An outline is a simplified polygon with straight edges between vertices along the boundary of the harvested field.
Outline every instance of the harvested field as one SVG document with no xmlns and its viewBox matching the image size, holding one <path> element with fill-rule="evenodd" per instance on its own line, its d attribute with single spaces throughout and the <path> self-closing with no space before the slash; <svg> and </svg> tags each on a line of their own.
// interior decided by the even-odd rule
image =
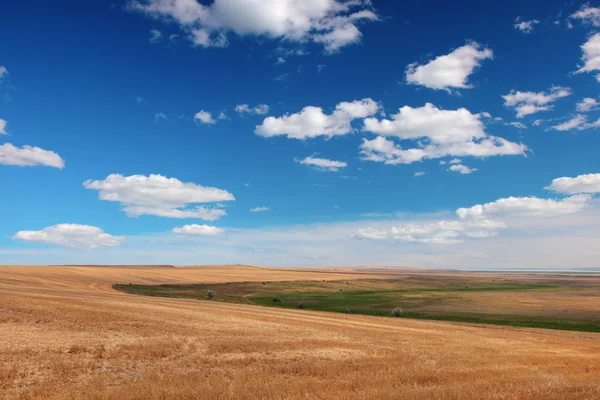
<svg viewBox="0 0 600 400">
<path fill-rule="evenodd" d="M 0 391 L 2 399 L 255 399 L 357 399 L 593 399 L 600 398 L 600 334 L 594 333 L 507 327 L 342 314 L 180 298 L 140 296 L 115 291 L 111 285 L 119 283 L 144 285 L 276 281 L 346 281 L 413 278 L 404 271 L 332 269 L 323 270 L 273 269 L 238 266 L 190 268 L 156 267 L 0 267 Z M 596 296 L 574 296 L 565 291 L 559 296 L 541 296 L 532 301 L 506 291 L 479 292 L 477 300 L 493 308 L 530 302 L 532 312 L 553 306 L 568 314 L 570 308 L 595 314 L 599 308 Z M 598 283 L 598 276 L 545 277 L 537 275 L 496 274 L 497 279 L 519 279 L 525 282 L 567 278 L 592 287 Z M 456 278 L 455 274 L 429 272 L 424 276 L 445 282 Z M 474 281 L 490 279 L 490 274 L 468 274 Z"/>
</svg>

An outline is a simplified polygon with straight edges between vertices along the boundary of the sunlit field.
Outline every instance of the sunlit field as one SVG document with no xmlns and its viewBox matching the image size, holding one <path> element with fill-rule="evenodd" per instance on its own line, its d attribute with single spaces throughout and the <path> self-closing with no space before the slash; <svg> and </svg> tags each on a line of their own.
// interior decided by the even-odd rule
<svg viewBox="0 0 600 400">
<path fill-rule="evenodd" d="M 593 399 L 600 398 L 600 337 L 599 333 L 416 319 L 406 315 L 396 319 L 386 314 L 391 305 L 403 306 L 404 313 L 448 315 L 502 315 L 529 319 L 540 317 L 569 321 L 598 321 L 598 275 L 462 273 L 368 269 L 274 269 L 238 266 L 189 268 L 157 267 L 0 267 L 0 390 L 2 399 L 257 399 L 356 399 Z M 114 284 L 134 285 L 196 285 L 198 297 L 177 294 L 165 297 L 126 293 L 113 289 Z M 347 306 L 342 298 L 353 299 L 352 292 L 370 291 L 386 301 L 379 303 L 386 316 L 364 315 L 360 311 L 365 302 Z M 315 294 L 329 293 L 331 299 L 321 303 L 314 301 Z M 215 299 L 206 300 L 206 289 L 216 291 Z M 276 295 L 283 299 L 282 305 L 271 302 Z M 299 300 L 304 300 L 305 309 L 296 308 Z"/>
</svg>

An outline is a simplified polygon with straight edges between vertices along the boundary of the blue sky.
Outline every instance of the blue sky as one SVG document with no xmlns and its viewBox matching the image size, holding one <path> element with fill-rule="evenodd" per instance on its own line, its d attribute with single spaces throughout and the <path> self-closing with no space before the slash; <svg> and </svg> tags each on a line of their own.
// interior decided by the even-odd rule
<svg viewBox="0 0 600 400">
<path fill-rule="evenodd" d="M 152 0 L 96 2 L 33 0 L 26 5 L 16 2 L 0 6 L 3 22 L 0 29 L 0 264 L 125 263 L 308 265 L 405 265 L 435 267 L 485 267 L 562 268 L 600 266 L 599 232 L 600 149 L 600 4 L 580 2 L 466 2 L 448 5 L 428 1 L 242 0 Z"/>
</svg>

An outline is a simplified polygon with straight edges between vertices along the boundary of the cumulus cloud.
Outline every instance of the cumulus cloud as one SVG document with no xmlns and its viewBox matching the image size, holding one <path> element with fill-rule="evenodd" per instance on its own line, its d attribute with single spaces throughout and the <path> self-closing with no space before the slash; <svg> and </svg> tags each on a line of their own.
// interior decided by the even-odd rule
<svg viewBox="0 0 600 400">
<path fill-rule="evenodd" d="M 52 151 L 42 149 L 38 147 L 34 147 L 26 145 L 21 148 L 16 147 L 10 143 L 6 143 L 0 146 L 0 164 L 22 166 L 48 166 L 61 169 L 64 168 L 65 164 L 64 160 L 56 153 Z"/>
<path fill-rule="evenodd" d="M 432 89 L 442 89 L 446 90 L 455 89 L 467 89 L 473 87 L 468 82 L 469 76 L 473 73 L 475 69 L 481 65 L 481 61 L 493 58 L 493 51 L 487 48 L 483 48 L 478 43 L 474 42 L 456 49 L 449 54 L 436 57 L 435 59 L 422 66 L 417 63 L 410 64 L 406 71 L 406 79 L 407 83 L 425 86 Z"/>
<path fill-rule="evenodd" d="M 125 176 L 118 174 L 112 174 L 103 180 L 87 180 L 82 185 L 87 189 L 99 190 L 99 200 L 119 202 L 122 206 L 123 211 L 130 217 L 136 217 L 142 215 L 151 215 L 170 218 L 194 218 L 212 221 L 226 215 L 225 210 L 200 206 L 189 208 L 190 204 L 207 203 L 215 203 L 235 200 L 234 196 L 228 191 L 212 187 L 207 187 L 192 183 L 185 183 L 175 178 L 169 178 L 159 175 L 152 175 L 148 176 L 140 175 Z"/>
<path fill-rule="evenodd" d="M 456 212 L 460 219 L 470 218 L 509 217 L 554 217 L 564 215 L 580 213 L 587 205 L 592 196 L 583 194 L 584 195 L 575 195 L 561 200 L 549 199 L 544 199 L 536 197 L 515 197 L 501 198 L 493 202 L 482 204 L 478 204 L 469 208 L 459 208 Z"/>
<path fill-rule="evenodd" d="M 521 118 L 528 115 L 543 111 L 551 110 L 554 107 L 550 103 L 567 96 L 571 94 L 570 88 L 557 86 L 553 86 L 546 92 L 524 92 L 513 90 L 511 90 L 509 94 L 502 96 L 505 102 L 505 106 L 514 108 L 517 113 L 517 118 Z"/>
<path fill-rule="evenodd" d="M 6 135 L 7 133 L 6 129 L 7 121 L 2 119 L 0 119 L 0 135 Z"/>
<path fill-rule="evenodd" d="M 511 122 L 507 124 L 510 125 L 519 129 L 527 129 L 527 126 L 524 124 L 520 122 Z"/>
<path fill-rule="evenodd" d="M 600 27 L 600 8 L 594 7 L 589 6 L 589 4 L 584 4 L 578 11 L 574 13 L 569 17 L 572 19 L 576 19 L 581 20 L 584 24 L 588 24 L 596 27 Z"/>
<path fill-rule="evenodd" d="M 268 207 L 260 206 L 262 207 L 257 207 L 250 209 L 250 212 L 265 212 L 270 210 L 270 208 Z"/>
<path fill-rule="evenodd" d="M 498 230 L 506 227 L 505 223 L 484 219 L 461 221 L 450 221 L 444 220 L 436 222 L 424 223 L 413 223 L 399 224 L 388 229 L 362 228 L 358 229 L 351 237 L 360 239 L 383 240 L 401 241 L 418 243 L 441 244 L 455 244 L 464 242 L 466 238 L 483 238 L 495 236 Z"/>
<path fill-rule="evenodd" d="M 211 113 L 203 110 L 197 112 L 194 117 L 195 120 L 208 125 L 215 124 L 217 121 L 212 117 Z"/>
<path fill-rule="evenodd" d="M 328 115 L 324 113 L 322 107 L 306 106 L 299 113 L 277 117 L 269 117 L 265 118 L 262 124 L 256 127 L 255 133 L 264 137 L 270 137 L 283 135 L 289 138 L 302 139 L 313 138 L 319 136 L 323 136 L 330 137 L 338 135 L 344 135 L 350 133 L 353 129 L 351 124 L 353 120 L 360 118 L 364 118 L 375 114 L 379 109 L 379 104 L 370 98 L 349 102 L 343 102 L 338 104 L 333 113 Z"/>
<path fill-rule="evenodd" d="M 240 104 L 235 107 L 235 111 L 241 114 L 248 113 L 248 114 L 263 115 L 268 113 L 270 109 L 269 105 L 264 104 L 260 104 L 253 107 L 251 107 L 247 104 Z"/>
<path fill-rule="evenodd" d="M 1 78 L 5 77 L 8 73 L 8 71 L 4 66 L 0 66 L 0 78 Z"/>
<path fill-rule="evenodd" d="M 162 34 L 159 30 L 153 29 L 150 32 L 150 36 L 149 41 L 151 44 L 155 44 L 160 42 L 162 39 Z"/>
<path fill-rule="evenodd" d="M 332 171 L 334 172 L 340 170 L 338 169 L 348 167 L 346 162 L 331 160 L 322 158 L 308 157 L 301 160 L 295 160 L 299 163 L 305 165 L 309 165 L 314 166 L 320 169 Z"/>
<path fill-rule="evenodd" d="M 577 74 L 581 73 L 588 72 L 600 71 L 600 33 L 597 33 L 587 40 L 588 41 L 581 46 L 583 53 L 582 60 L 584 65 L 575 72 Z M 600 73 L 596 77 L 599 82 L 600 80 Z"/>
<path fill-rule="evenodd" d="M 427 173 L 423 171 L 417 171 L 419 172 L 415 172 L 414 175 L 415 177 L 419 177 L 424 175 Z"/>
<path fill-rule="evenodd" d="M 456 165 L 451 165 L 448 169 L 449 171 L 458 172 L 461 174 L 470 174 L 478 170 L 478 169 L 469 167 L 461 164 L 454 164 Z"/>
<path fill-rule="evenodd" d="M 583 129 L 586 124 L 586 117 L 578 114 L 571 119 L 561 124 L 556 125 L 551 127 L 553 128 L 552 129 L 559 131 L 566 131 L 574 129 Z"/>
<path fill-rule="evenodd" d="M 182 227 L 177 227 L 172 229 L 173 233 L 181 235 L 198 236 L 218 236 L 224 233 L 226 230 L 212 226 L 193 224 L 189 225 L 185 225 Z"/>
<path fill-rule="evenodd" d="M 519 23 L 519 17 L 516 24 L 514 24 L 515 29 L 522 31 L 524 33 L 530 33 L 534 30 L 534 25 L 539 23 L 540 21 L 536 19 L 531 20 L 527 21 L 520 21 Z"/>
<path fill-rule="evenodd" d="M 28 231 L 26 230 L 17 232 L 12 239 L 30 242 L 45 243 L 69 247 L 81 247 L 94 248 L 119 246 L 124 241 L 123 237 L 110 235 L 106 233 L 101 229 L 94 226 L 74 224 L 58 224 L 35 231 Z"/>
<path fill-rule="evenodd" d="M 168 117 L 163 113 L 161 112 L 156 114 L 154 119 L 155 123 L 157 123 L 161 120 L 168 120 Z"/>
<path fill-rule="evenodd" d="M 576 107 L 578 112 L 586 112 L 598 109 L 599 103 L 596 99 L 587 97 L 583 99 L 577 103 Z"/>
<path fill-rule="evenodd" d="M 337 1 L 339 0 L 215 0 L 210 4 L 205 5 L 195 0 L 131 0 L 128 4 L 128 8 L 154 18 L 165 19 L 176 22 L 194 44 L 205 47 L 225 47 L 228 43 L 228 35 L 232 33 L 242 36 L 260 36 L 292 43 L 303 43 L 309 41 L 322 44 L 328 53 L 336 52 L 342 47 L 359 42 L 362 34 L 358 28 L 359 24 L 366 21 L 375 21 L 379 17 L 372 11 L 369 0 Z"/>
<path fill-rule="evenodd" d="M 360 147 L 364 160 L 383 162 L 387 164 L 408 164 L 426 159 L 433 159 L 448 156 L 460 157 L 464 156 L 485 157 L 503 155 L 524 155 L 527 150 L 525 145 L 511 142 L 499 137 L 491 136 L 486 133 L 480 114 L 472 114 L 468 109 L 448 110 L 439 109 L 432 104 L 428 103 L 418 109 L 407 106 L 400 108 L 399 113 L 392 115 L 390 119 L 365 118 L 363 130 L 377 134 L 382 135 L 372 140 L 364 139 Z M 417 147 L 405 149 L 382 136 L 392 136 L 402 140 L 409 140 L 418 141 Z"/>
<path fill-rule="evenodd" d="M 544 189 L 566 194 L 600 193 L 600 173 L 595 173 L 593 174 L 586 174 L 575 177 L 563 177 L 554 179 L 551 184 Z"/>
</svg>

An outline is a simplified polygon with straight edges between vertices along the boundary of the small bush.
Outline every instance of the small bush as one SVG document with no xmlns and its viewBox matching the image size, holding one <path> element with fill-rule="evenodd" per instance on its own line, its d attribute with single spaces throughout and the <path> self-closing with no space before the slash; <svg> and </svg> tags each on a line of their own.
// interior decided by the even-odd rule
<svg viewBox="0 0 600 400">
<path fill-rule="evenodd" d="M 304 303 L 302 302 L 298 302 L 297 305 L 299 309 L 304 309 Z"/>
<path fill-rule="evenodd" d="M 350 314 L 350 310 L 349 309 L 345 309 L 344 312 L 346 314 Z"/>
<path fill-rule="evenodd" d="M 342 292 L 345 290 L 342 288 L 340 288 L 339 291 Z"/>
<path fill-rule="evenodd" d="M 216 297 L 216 292 L 213 290 L 209 290 L 207 293 L 207 297 L 210 299 L 212 299 Z"/>
<path fill-rule="evenodd" d="M 267 282 L 262 282 L 262 285 L 267 285 Z"/>
<path fill-rule="evenodd" d="M 403 311 L 400 307 L 397 307 L 392 310 L 392 314 L 396 317 L 400 317 L 402 315 Z"/>
<path fill-rule="evenodd" d="M 282 301 L 281 299 L 277 298 L 273 298 L 272 301 L 274 303 L 281 303 Z"/>
</svg>

